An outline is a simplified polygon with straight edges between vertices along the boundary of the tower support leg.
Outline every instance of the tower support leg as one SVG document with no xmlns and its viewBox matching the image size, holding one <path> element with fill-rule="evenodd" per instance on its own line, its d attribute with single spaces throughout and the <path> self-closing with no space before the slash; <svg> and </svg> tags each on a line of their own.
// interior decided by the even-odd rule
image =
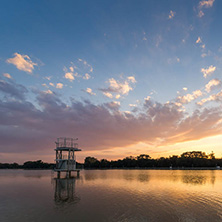
<svg viewBox="0 0 222 222">
<path fill-rule="evenodd" d="M 60 172 L 58 170 L 57 174 L 57 178 L 60 179 Z"/>
</svg>

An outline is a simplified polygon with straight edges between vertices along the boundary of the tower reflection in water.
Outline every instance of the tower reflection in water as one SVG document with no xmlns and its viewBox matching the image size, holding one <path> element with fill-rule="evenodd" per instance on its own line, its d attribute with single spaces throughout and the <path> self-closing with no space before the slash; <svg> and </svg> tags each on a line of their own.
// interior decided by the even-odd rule
<svg viewBox="0 0 222 222">
<path fill-rule="evenodd" d="M 79 178 L 54 178 L 54 185 L 55 191 L 54 200 L 56 204 L 71 203 L 78 203 L 80 200 L 80 198 L 76 195 L 75 190 L 75 186 L 76 180 Z"/>
</svg>

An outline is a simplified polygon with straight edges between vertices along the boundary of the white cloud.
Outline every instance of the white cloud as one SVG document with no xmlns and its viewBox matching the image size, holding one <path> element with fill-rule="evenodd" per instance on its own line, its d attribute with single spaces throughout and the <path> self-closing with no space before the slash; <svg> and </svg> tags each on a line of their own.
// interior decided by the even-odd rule
<svg viewBox="0 0 222 222">
<path fill-rule="evenodd" d="M 201 38 L 199 36 L 198 39 L 196 41 L 197 44 L 202 42 Z"/>
<path fill-rule="evenodd" d="M 182 89 L 185 91 L 187 91 L 187 88 L 185 87 Z"/>
<path fill-rule="evenodd" d="M 12 79 L 11 75 L 8 73 L 4 73 L 3 76 L 9 79 Z"/>
<path fill-rule="evenodd" d="M 133 83 L 136 83 L 135 77 L 134 76 L 130 76 L 126 78 Z"/>
<path fill-rule="evenodd" d="M 209 81 L 208 84 L 205 85 L 205 89 L 208 93 L 217 88 L 218 87 L 220 87 L 222 83 L 220 80 L 216 79 L 213 79 Z"/>
<path fill-rule="evenodd" d="M 195 90 L 197 91 L 193 91 L 192 94 L 187 94 L 183 96 L 178 96 L 177 99 L 179 102 L 179 103 L 186 104 L 203 95 L 201 91 L 202 90 Z"/>
<path fill-rule="evenodd" d="M 202 53 L 201 56 L 203 58 L 207 56 L 207 54 L 206 53 Z"/>
<path fill-rule="evenodd" d="M 175 15 L 176 13 L 171 10 L 169 14 L 168 19 L 172 19 Z"/>
<path fill-rule="evenodd" d="M 43 92 L 46 94 L 52 94 L 54 93 L 50 90 L 47 90 Z"/>
<path fill-rule="evenodd" d="M 199 2 L 198 11 L 198 17 L 200 17 L 200 18 L 204 16 L 204 12 L 201 10 L 204 8 L 208 8 L 212 7 L 215 0 L 203 0 Z"/>
<path fill-rule="evenodd" d="M 97 94 L 93 92 L 91 88 L 88 88 L 84 91 L 87 93 L 91 95 L 95 95 Z"/>
<path fill-rule="evenodd" d="M 107 92 L 103 92 L 103 96 L 104 95 L 109 98 L 113 98 L 113 95 L 111 93 Z"/>
<path fill-rule="evenodd" d="M 14 53 L 14 57 L 12 58 L 6 59 L 7 63 L 10 63 L 16 66 L 17 68 L 17 69 L 30 73 L 34 70 L 34 66 L 37 66 L 37 63 L 32 62 L 32 61 L 28 55 L 22 55 L 18 53 Z"/>
<path fill-rule="evenodd" d="M 109 86 L 108 88 L 99 89 L 104 92 L 108 92 L 112 95 L 111 93 L 118 93 L 117 97 L 121 97 L 119 95 L 128 95 L 129 91 L 133 90 L 132 85 L 131 87 L 132 82 L 134 85 L 136 82 L 135 77 L 131 76 L 127 77 L 126 80 L 120 81 L 119 81 L 113 78 L 110 79 L 106 82 L 110 85 Z M 109 95 L 108 97 L 111 95 L 108 94 L 106 95 Z"/>
<path fill-rule="evenodd" d="M 117 99 L 121 98 L 120 97 L 120 94 L 118 94 L 114 97 Z"/>
<path fill-rule="evenodd" d="M 208 8 L 212 7 L 215 0 L 203 0 L 199 2 L 199 7 L 202 8 L 203 7 Z"/>
<path fill-rule="evenodd" d="M 205 103 L 207 102 L 214 101 L 221 102 L 222 100 L 222 91 L 219 92 L 219 93 L 211 95 L 207 98 L 202 99 L 201 101 L 197 103 L 197 104 L 201 106 Z"/>
<path fill-rule="evenodd" d="M 82 59 L 78 59 L 78 66 L 77 66 L 73 64 L 75 63 L 71 62 L 72 65 L 68 68 L 64 67 L 65 76 L 64 77 L 70 81 L 72 81 L 71 82 L 77 78 L 81 78 L 87 80 L 91 78 L 91 76 L 92 75 L 88 74 L 93 72 L 93 67 L 84 60 Z"/>
<path fill-rule="evenodd" d="M 63 88 L 63 84 L 61 83 L 57 83 L 56 86 L 56 88 L 61 89 Z"/>
<path fill-rule="evenodd" d="M 54 84 L 50 82 L 49 85 L 53 87 L 54 87 Z"/>
<path fill-rule="evenodd" d="M 144 98 L 145 101 L 149 101 L 151 97 L 150 96 L 146 96 L 148 97 Z"/>
<path fill-rule="evenodd" d="M 50 88 L 47 86 L 48 85 L 44 83 L 41 85 L 47 88 Z"/>
<path fill-rule="evenodd" d="M 177 102 L 174 103 L 174 104 L 179 107 L 183 106 L 182 105 L 181 103 Z"/>
<path fill-rule="evenodd" d="M 87 72 L 83 77 L 83 79 L 87 80 L 91 78 L 91 77 Z"/>
<path fill-rule="evenodd" d="M 64 74 L 66 75 L 64 77 L 70 81 L 72 82 L 75 78 L 76 77 L 74 77 L 72 72 L 68 72 Z"/>
<path fill-rule="evenodd" d="M 118 101 L 114 101 L 112 102 L 116 104 L 116 105 L 120 106 L 121 103 Z"/>
<path fill-rule="evenodd" d="M 197 90 L 193 92 L 193 96 L 196 98 L 200 97 L 201 95 L 202 97 L 202 93 L 201 90 Z"/>
<path fill-rule="evenodd" d="M 205 78 L 213 73 L 216 69 L 216 67 L 212 65 L 207 68 L 206 69 L 202 68 L 201 71 L 203 74 L 204 78 Z"/>
<path fill-rule="evenodd" d="M 137 107 L 137 104 L 129 104 L 130 107 Z"/>
</svg>

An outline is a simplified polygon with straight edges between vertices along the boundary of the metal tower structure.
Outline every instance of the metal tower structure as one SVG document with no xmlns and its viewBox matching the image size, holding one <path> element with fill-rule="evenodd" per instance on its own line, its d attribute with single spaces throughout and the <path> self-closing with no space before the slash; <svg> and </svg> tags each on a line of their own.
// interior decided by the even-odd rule
<svg viewBox="0 0 222 222">
<path fill-rule="evenodd" d="M 54 169 L 57 173 L 58 178 L 60 178 L 60 173 L 62 172 L 66 172 L 67 174 L 67 176 L 71 177 L 71 173 L 72 171 L 76 171 L 78 176 L 79 176 L 79 170 L 76 169 L 76 158 L 75 153 L 76 151 L 80 151 L 82 150 L 78 148 L 78 143 L 76 142 L 78 139 L 62 137 L 58 138 L 57 137 L 56 146 L 56 150 L 55 148 L 56 154 L 56 160 L 55 158 L 56 164 L 55 169 Z"/>
</svg>

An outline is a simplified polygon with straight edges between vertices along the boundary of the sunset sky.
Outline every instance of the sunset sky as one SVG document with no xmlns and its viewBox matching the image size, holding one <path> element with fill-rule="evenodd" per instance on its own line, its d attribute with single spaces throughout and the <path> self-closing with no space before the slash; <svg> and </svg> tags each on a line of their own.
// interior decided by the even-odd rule
<svg viewBox="0 0 222 222">
<path fill-rule="evenodd" d="M 0 162 L 14 162 L 23 163 L 24 161 L 41 159 L 50 162 L 54 162 L 54 142 L 58 136 L 78 137 L 80 147 L 83 151 L 77 154 L 77 161 L 83 161 L 86 156 L 93 156 L 98 158 L 117 159 L 132 155 L 148 154 L 152 157 L 168 156 L 186 151 L 200 150 L 209 153 L 213 150 L 217 157 L 222 157 L 222 15 L 222 0 L 117 0 L 49 1 L 16 1 L 1 1 L 0 16 L 0 126 Z"/>
</svg>

